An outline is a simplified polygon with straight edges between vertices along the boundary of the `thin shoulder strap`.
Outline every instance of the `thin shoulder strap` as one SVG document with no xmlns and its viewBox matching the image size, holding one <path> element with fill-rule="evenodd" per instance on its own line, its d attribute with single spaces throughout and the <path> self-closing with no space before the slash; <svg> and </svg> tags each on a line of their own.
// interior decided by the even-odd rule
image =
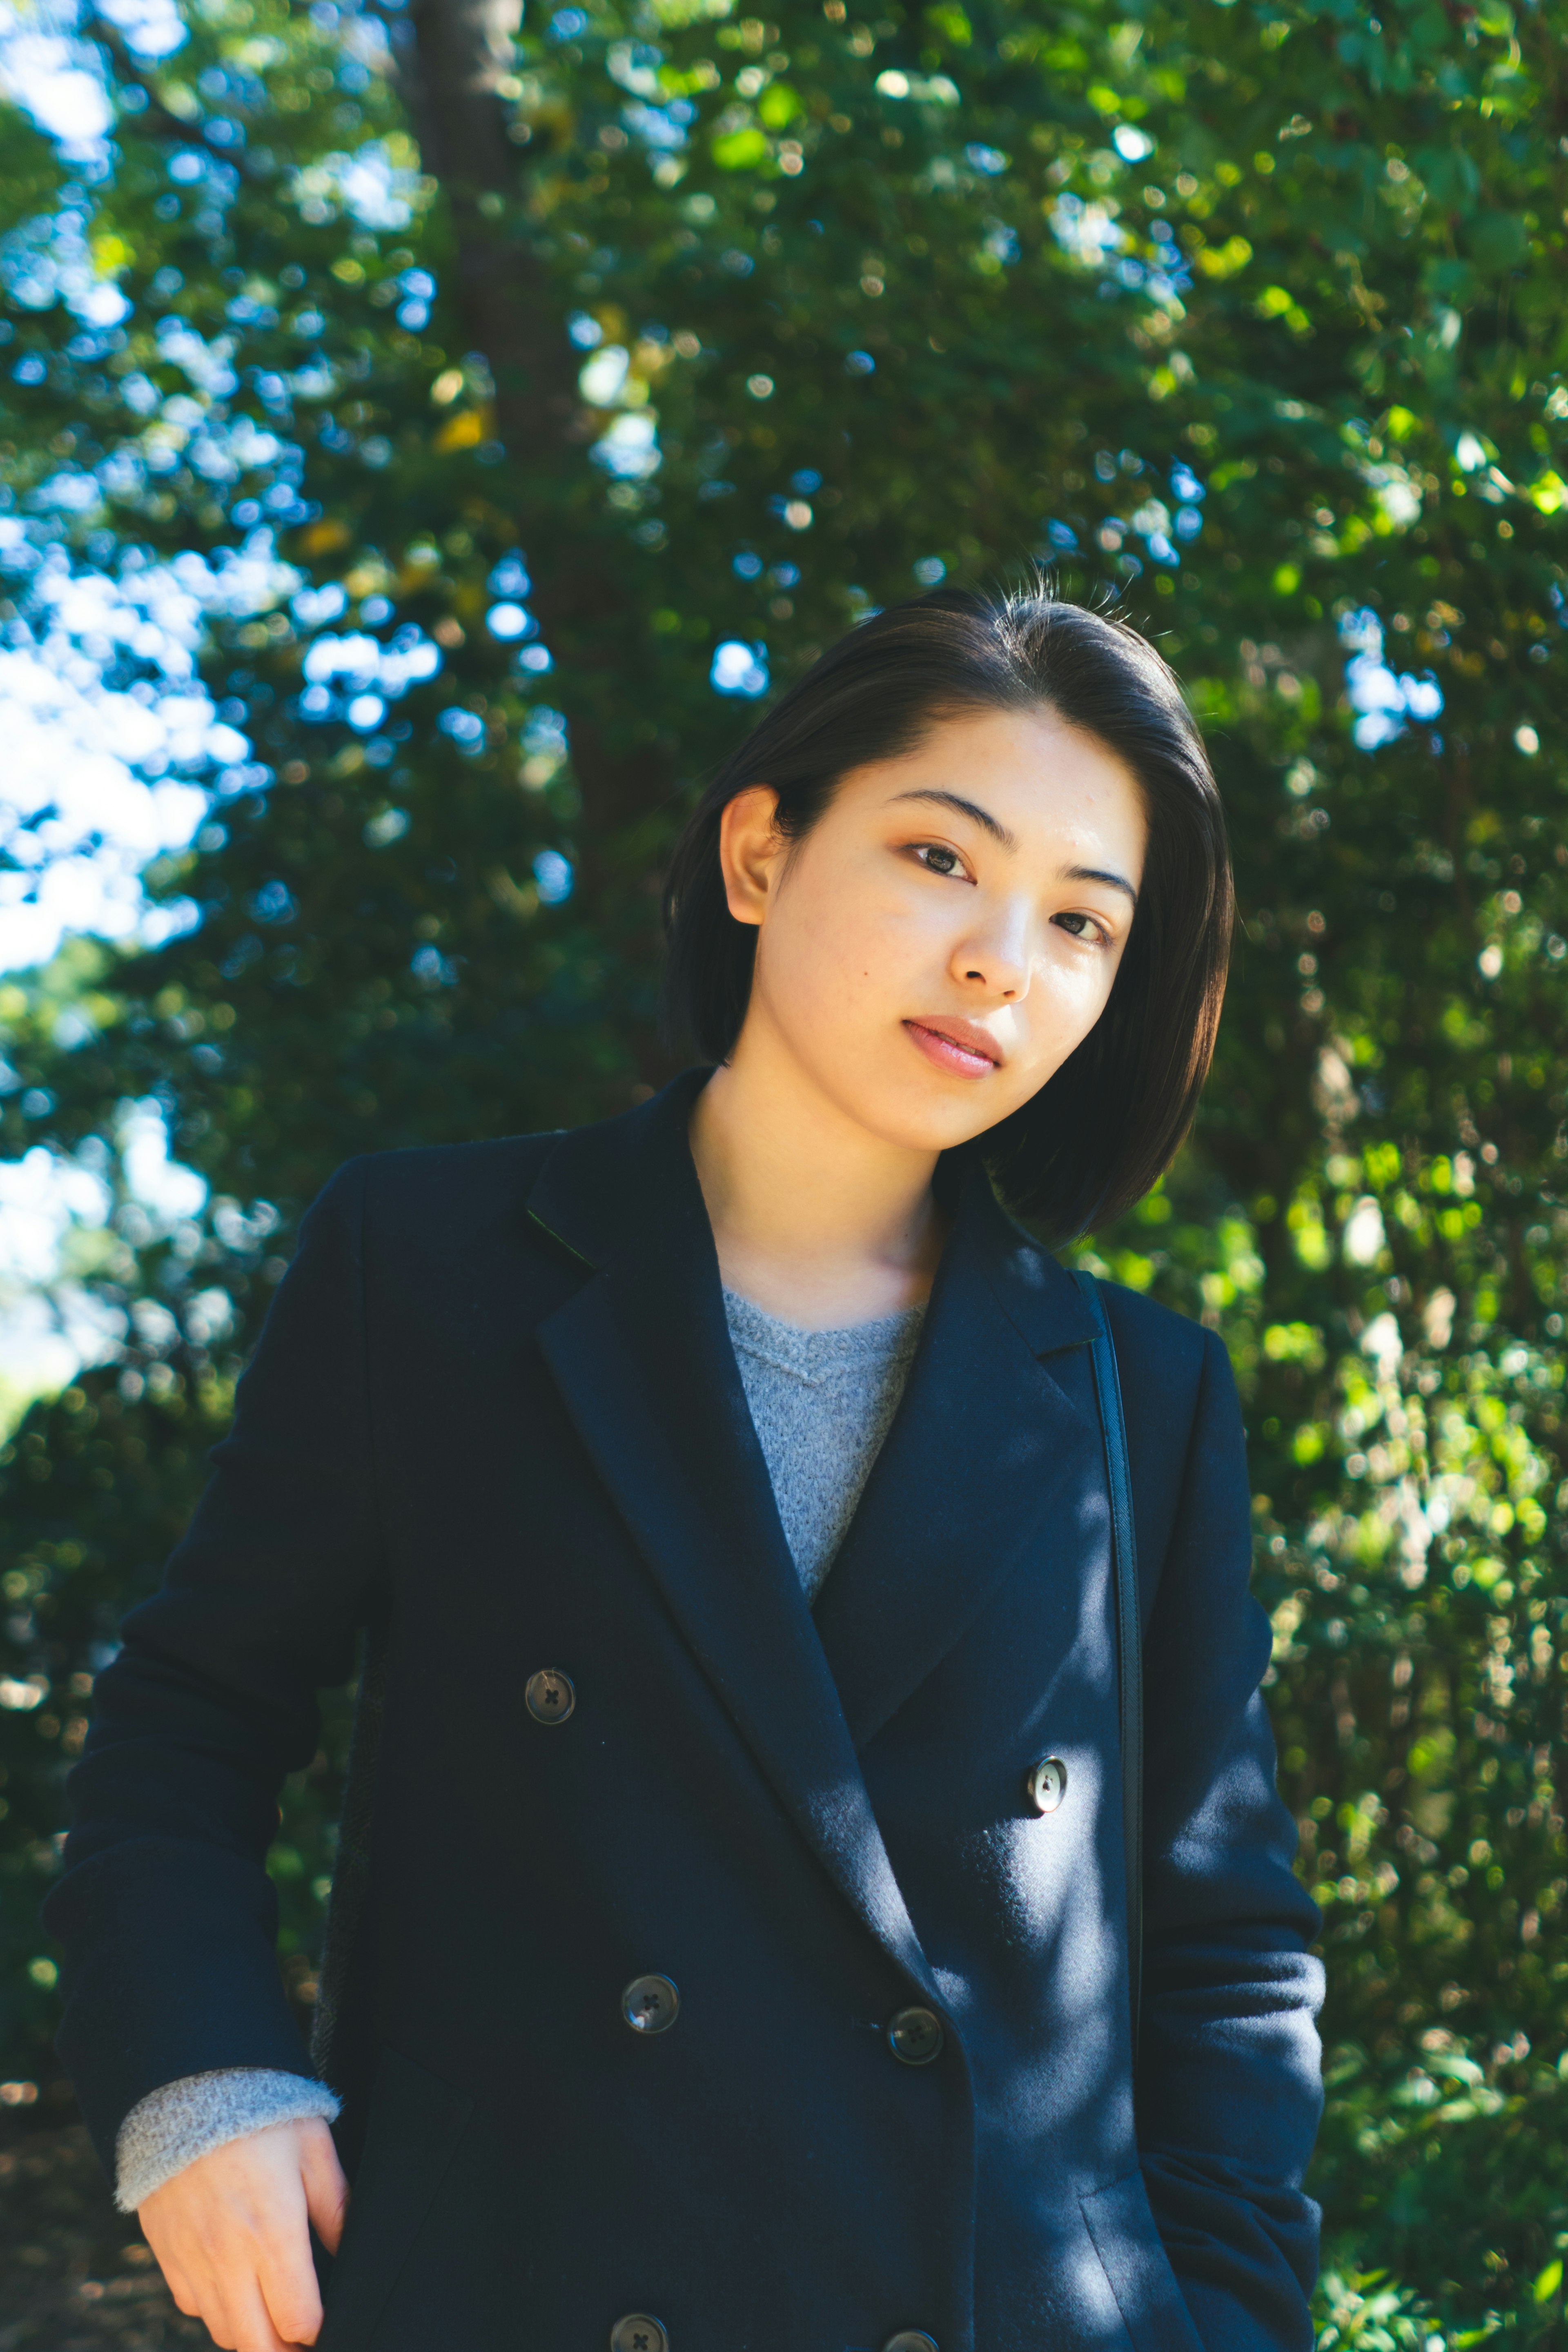
<svg viewBox="0 0 1568 2352">
<path fill-rule="evenodd" d="M 1114 1345 L 1097 1281 L 1084 1270 L 1072 1270 L 1095 1322 L 1091 1358 L 1105 1451 L 1111 1510 L 1117 1630 L 1130 1990 L 1134 2063 L 1138 2049 L 1142 1958 L 1142 1640 L 1131 1475 L 1120 1381 Z"/>
</svg>

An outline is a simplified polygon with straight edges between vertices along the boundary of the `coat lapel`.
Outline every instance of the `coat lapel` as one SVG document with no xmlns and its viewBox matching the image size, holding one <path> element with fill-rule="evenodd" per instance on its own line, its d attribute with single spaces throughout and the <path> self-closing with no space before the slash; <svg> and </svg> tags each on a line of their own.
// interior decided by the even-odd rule
<svg viewBox="0 0 1568 2352">
<path fill-rule="evenodd" d="M 961 1178 L 954 1215 L 903 1399 L 816 1609 L 817 1630 L 856 1749 L 861 1751 L 950 1650 L 1005 1577 L 1026 1559 L 1073 1558 L 1075 1577 L 1082 1572 L 1085 1540 L 1109 1542 L 1098 1425 L 1039 1359 L 1089 1343 L 1092 1327 L 1076 1286 L 1054 1258 L 1016 1227 L 998 1205 L 982 1167 L 971 1162 Z"/>
<path fill-rule="evenodd" d="M 788 1549 L 725 1324 L 716 1251 L 686 1136 L 688 1113 L 707 1073 L 689 1071 L 636 1113 L 562 1136 L 530 1194 L 529 1215 L 592 1270 L 580 1289 L 540 1325 L 537 1336 L 568 1412 L 688 1643 L 792 1817 L 857 1912 L 916 1982 L 934 1990 L 872 1811 L 836 1686 Z"/>
</svg>

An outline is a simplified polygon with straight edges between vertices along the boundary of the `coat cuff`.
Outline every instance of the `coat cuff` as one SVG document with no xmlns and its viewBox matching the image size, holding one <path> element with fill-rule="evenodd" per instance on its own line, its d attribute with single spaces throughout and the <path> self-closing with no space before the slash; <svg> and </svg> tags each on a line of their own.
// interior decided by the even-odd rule
<svg viewBox="0 0 1568 2352">
<path fill-rule="evenodd" d="M 144 2199 L 200 2157 L 223 2145 L 274 2124 L 319 2116 L 332 2122 L 340 2113 L 340 2100 L 326 2084 L 297 2074 L 264 2069 L 229 2068 L 205 2071 L 171 2082 L 143 2097 L 127 2115 L 117 2136 L 115 2203 L 121 2212 L 132 2213 Z"/>
</svg>

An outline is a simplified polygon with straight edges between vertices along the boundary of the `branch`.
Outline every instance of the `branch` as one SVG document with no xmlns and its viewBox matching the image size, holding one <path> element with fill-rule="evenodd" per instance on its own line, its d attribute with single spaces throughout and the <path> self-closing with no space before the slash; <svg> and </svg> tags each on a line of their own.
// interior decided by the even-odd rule
<svg viewBox="0 0 1568 2352">
<path fill-rule="evenodd" d="M 92 10 L 84 30 L 112 61 L 119 84 L 139 90 L 146 104 L 140 111 L 146 122 L 164 137 L 201 148 L 216 160 L 258 179 L 268 175 L 242 144 L 237 147 L 215 140 L 201 121 L 188 121 L 174 113 L 160 98 L 116 26 Z"/>
</svg>

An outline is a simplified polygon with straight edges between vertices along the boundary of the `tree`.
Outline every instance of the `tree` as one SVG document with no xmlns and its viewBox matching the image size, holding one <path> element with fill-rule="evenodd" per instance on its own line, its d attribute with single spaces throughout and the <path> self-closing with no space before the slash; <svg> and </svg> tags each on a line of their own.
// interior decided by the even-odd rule
<svg viewBox="0 0 1568 2352">
<path fill-rule="evenodd" d="M 859 614 L 937 578 L 995 578 L 1043 561 L 1073 595 L 1118 594 L 1176 663 L 1208 730 L 1232 818 L 1244 927 L 1206 1109 L 1177 1169 L 1090 1260 L 1222 1328 L 1247 1397 L 1282 1763 L 1331 1967 L 1326 2341 L 1425 2341 L 1428 2326 L 1552 2334 L 1568 2228 L 1557 2062 L 1567 1877 L 1556 1772 L 1564 1565 L 1550 1517 L 1561 1461 L 1568 844 L 1550 704 L 1564 660 L 1562 47 L 1542 12 L 1392 0 L 1379 20 L 1318 0 L 1184 6 L 788 5 L 742 18 L 726 0 L 595 0 L 521 23 L 498 0 L 421 0 L 401 11 L 193 0 L 176 23 L 107 4 L 82 26 L 112 116 L 100 146 L 74 155 L 11 124 L 5 186 L 11 629 L 37 632 L 62 580 L 183 562 L 207 610 L 201 673 L 229 738 L 195 841 L 147 873 L 166 937 L 16 976 L 0 1002 L 14 1072 L 3 1144 L 86 1157 L 118 1199 L 91 1280 L 126 1326 L 121 1354 L 31 1412 L 11 1444 L 7 1771 L 14 2065 L 47 2074 L 50 1963 L 31 1921 L 100 1644 L 162 1563 L 305 1200 L 351 1151 L 569 1122 L 622 1106 L 670 1069 L 655 1022 L 658 868 L 691 791 L 749 709 Z M 338 1720 L 276 1850 L 291 1969 L 306 1994 L 342 1733 Z M 160 1227 L 133 1199 L 115 1139 L 122 1104 L 154 1100 L 207 1206 Z M 133 641 L 110 655 L 121 685 L 161 691 Z M 125 302 L 90 304 L 69 273 L 81 253 Z"/>
</svg>

